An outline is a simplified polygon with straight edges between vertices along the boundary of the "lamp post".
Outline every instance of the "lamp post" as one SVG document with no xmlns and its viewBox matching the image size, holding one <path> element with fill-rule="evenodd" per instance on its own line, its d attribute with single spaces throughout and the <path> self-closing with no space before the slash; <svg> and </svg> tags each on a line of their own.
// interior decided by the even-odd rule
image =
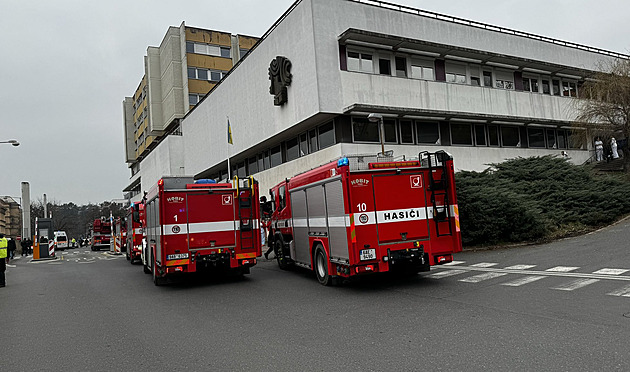
<svg viewBox="0 0 630 372">
<path fill-rule="evenodd" d="M 17 140 L 13 139 L 5 141 L 0 141 L 0 144 L 5 143 L 10 144 L 17 147 L 17 146 L 21 145 L 20 144 Z"/>
<path fill-rule="evenodd" d="M 384 144 L 384 133 L 383 116 L 382 114 L 374 113 L 370 113 L 368 116 L 368 120 L 371 122 L 377 122 L 379 127 L 379 134 L 382 152 L 381 152 L 383 156 L 385 155 Z"/>
</svg>

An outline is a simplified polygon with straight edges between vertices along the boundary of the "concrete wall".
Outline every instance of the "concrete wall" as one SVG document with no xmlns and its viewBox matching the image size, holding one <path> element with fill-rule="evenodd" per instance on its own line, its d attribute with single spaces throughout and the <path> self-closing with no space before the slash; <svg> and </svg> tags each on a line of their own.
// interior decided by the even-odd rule
<svg viewBox="0 0 630 372">
<path fill-rule="evenodd" d="M 185 175 L 185 171 L 183 163 L 183 154 L 184 152 L 182 136 L 178 136 L 170 135 L 163 139 L 161 143 L 142 160 L 139 172 L 130 180 L 130 184 L 139 177 L 141 177 L 141 193 L 133 199 L 141 199 L 144 191 L 148 191 L 159 179 L 166 175 L 172 175 L 174 176 Z"/>
<path fill-rule="evenodd" d="M 401 89 L 413 88 L 418 83 L 376 79 L 365 77 L 348 76 L 347 72 L 339 70 L 339 50 L 337 37 L 349 28 L 355 28 L 390 35 L 427 41 L 529 59 L 592 70 L 596 70 L 599 61 L 611 59 L 603 55 L 530 39 L 429 18 L 355 2 L 331 0 L 303 0 L 312 3 L 315 45 L 317 50 L 317 74 L 322 112 L 338 112 L 350 102 L 372 103 L 374 96 L 390 88 Z M 464 91 L 464 98 L 479 92 L 470 90 L 470 94 Z M 453 99 L 459 99 L 458 92 L 454 92 Z M 403 103 L 394 105 L 404 107 Z M 379 92 L 371 92 L 374 88 Z M 405 93 L 415 93 L 411 90 Z"/>
<path fill-rule="evenodd" d="M 134 161 L 136 157 L 135 155 L 136 147 L 134 141 L 134 119 L 133 98 L 129 97 L 125 97 L 123 104 L 123 130 L 125 150 L 125 161 L 128 163 Z"/>
<path fill-rule="evenodd" d="M 218 87 L 183 120 L 182 127 L 186 151 L 185 156 L 186 171 L 190 174 L 196 174 L 227 159 L 227 119 L 229 115 L 232 131 L 234 145 L 230 147 L 230 154 L 234 155 L 255 145 L 319 112 L 315 63 L 315 54 L 313 42 L 310 3 L 306 1 L 298 5 L 291 15 L 270 34 Z M 273 106 L 273 96 L 269 93 L 270 81 L 268 75 L 268 69 L 271 62 L 278 54 L 287 57 L 292 63 L 293 82 L 288 89 L 288 103 L 281 107 Z"/>
</svg>

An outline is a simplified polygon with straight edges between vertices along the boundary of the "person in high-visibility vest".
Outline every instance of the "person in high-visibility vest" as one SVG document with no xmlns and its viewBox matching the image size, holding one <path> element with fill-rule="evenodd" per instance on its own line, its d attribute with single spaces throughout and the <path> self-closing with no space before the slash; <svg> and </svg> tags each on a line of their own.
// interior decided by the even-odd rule
<svg viewBox="0 0 630 372">
<path fill-rule="evenodd" d="M 5 287 L 6 285 L 5 277 L 6 265 L 8 259 L 7 257 L 7 253 L 8 241 L 4 236 L 4 234 L 0 233 L 0 287 Z"/>
</svg>

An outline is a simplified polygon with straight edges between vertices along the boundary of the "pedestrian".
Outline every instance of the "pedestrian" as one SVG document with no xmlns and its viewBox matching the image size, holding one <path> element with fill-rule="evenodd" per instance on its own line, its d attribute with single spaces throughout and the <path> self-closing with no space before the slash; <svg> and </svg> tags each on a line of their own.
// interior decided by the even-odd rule
<svg viewBox="0 0 630 372">
<path fill-rule="evenodd" d="M 619 157 L 619 155 L 617 149 L 617 143 L 614 137 L 612 137 L 611 140 L 611 145 L 612 155 L 613 159 L 618 159 Z"/>
<path fill-rule="evenodd" d="M 9 260 L 14 259 L 15 255 L 15 251 L 17 250 L 15 239 L 9 237 L 7 245 L 8 247 L 8 256 Z"/>
<path fill-rule="evenodd" d="M 4 238 L 4 234 L 0 233 L 0 287 L 5 287 L 6 285 L 5 273 L 6 269 L 6 264 L 8 259 L 7 256 L 7 250 L 8 242 L 6 238 Z"/>
<path fill-rule="evenodd" d="M 597 137 L 595 142 L 596 156 L 596 161 L 599 162 L 603 161 L 603 142 L 602 142 L 600 137 Z"/>
<path fill-rule="evenodd" d="M 266 196 L 260 196 L 260 204 L 262 213 L 261 234 L 261 242 L 264 247 L 265 243 L 270 243 L 270 240 L 265 238 L 270 227 L 270 220 L 273 210 L 271 202 L 268 202 Z M 269 259 L 268 256 L 273 250 L 273 245 L 269 244 L 269 248 L 264 254 L 265 259 Z"/>
</svg>

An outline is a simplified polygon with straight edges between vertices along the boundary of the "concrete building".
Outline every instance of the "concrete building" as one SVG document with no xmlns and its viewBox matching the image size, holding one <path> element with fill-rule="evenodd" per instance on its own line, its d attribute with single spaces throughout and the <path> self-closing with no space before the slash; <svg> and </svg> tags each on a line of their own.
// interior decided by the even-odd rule
<svg viewBox="0 0 630 372">
<path fill-rule="evenodd" d="M 0 196 L 0 233 L 4 234 L 7 237 L 16 238 L 17 236 L 21 236 L 22 225 L 20 204 L 16 200 L 9 196 Z"/>
<path fill-rule="evenodd" d="M 601 62 L 630 56 L 572 43 L 402 6 L 395 6 L 367 0 L 298 0 L 269 30 L 244 58 L 181 121 L 176 135 L 169 135 L 143 160 L 141 170 L 131 180 L 147 191 L 162 175 L 188 174 L 200 178 L 226 179 L 228 152 L 234 175 L 253 174 L 261 183 L 261 190 L 266 190 L 281 180 L 347 154 L 374 154 L 381 151 L 381 142 L 399 158 L 417 157 L 419 152 L 443 149 L 452 153 L 457 170 L 484 170 L 487 165 L 510 158 L 565 153 L 577 164 L 589 159 L 590 140 L 587 132 L 570 130 L 576 115 L 574 101 L 579 98 L 581 87 Z M 383 136 L 379 130 L 379 123 L 368 120 L 369 113 L 382 116 Z M 231 125 L 233 145 L 227 145 L 227 116 Z"/>
<path fill-rule="evenodd" d="M 125 158 L 133 176 L 138 173 L 141 163 L 163 138 L 166 133 L 178 135 L 179 120 L 209 91 L 256 42 L 257 38 L 186 26 L 184 22 L 179 27 L 169 27 L 159 47 L 148 47 L 144 62 L 145 73 L 132 97 L 125 97 L 123 104 L 123 120 L 125 139 Z M 136 194 L 140 191 L 139 182 L 134 182 L 124 190 Z M 168 168 L 168 174 L 178 174 L 179 168 Z M 179 146 L 173 154 L 169 154 L 169 158 L 182 150 Z M 178 159 L 173 159 L 176 164 Z"/>
</svg>

